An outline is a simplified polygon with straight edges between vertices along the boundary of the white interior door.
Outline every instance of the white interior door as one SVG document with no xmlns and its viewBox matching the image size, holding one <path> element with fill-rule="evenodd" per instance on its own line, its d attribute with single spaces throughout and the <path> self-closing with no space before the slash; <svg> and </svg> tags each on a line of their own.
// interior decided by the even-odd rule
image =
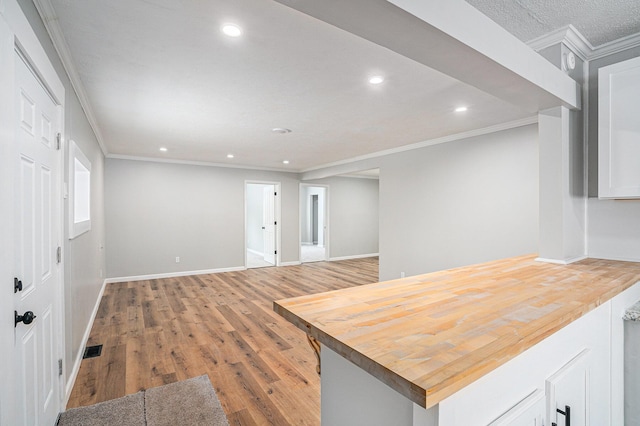
<svg viewBox="0 0 640 426">
<path fill-rule="evenodd" d="M 275 264 L 276 239 L 275 224 L 275 187 L 271 185 L 268 185 L 263 188 L 263 222 L 264 260 L 269 263 Z"/>
<path fill-rule="evenodd" d="M 56 301 L 60 287 L 60 268 L 57 261 L 57 247 L 61 240 L 59 195 L 60 155 L 56 145 L 56 137 L 60 129 L 60 115 L 58 107 L 35 75 L 18 54 L 15 54 L 16 78 L 15 106 L 17 110 L 16 136 L 19 147 L 19 156 L 16 160 L 16 191 L 15 234 L 16 238 L 15 269 L 16 278 L 21 282 L 22 290 L 14 293 L 14 304 L 17 314 L 22 315 L 32 311 L 36 318 L 28 324 L 29 320 L 17 323 L 15 328 L 16 392 L 20 425 L 53 425 L 60 410 L 61 401 L 58 368 L 58 358 L 59 316 Z"/>
</svg>

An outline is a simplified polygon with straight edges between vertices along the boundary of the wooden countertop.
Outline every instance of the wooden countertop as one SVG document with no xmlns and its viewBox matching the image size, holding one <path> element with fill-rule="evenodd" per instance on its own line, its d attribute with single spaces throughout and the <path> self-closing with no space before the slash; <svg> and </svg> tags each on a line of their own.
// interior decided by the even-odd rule
<svg viewBox="0 0 640 426">
<path fill-rule="evenodd" d="M 538 262 L 530 255 L 324 293 L 282 300 L 274 302 L 275 311 L 326 346 L 365 370 L 422 407 L 429 408 L 511 359 L 558 330 L 640 281 L 640 263 L 589 259 L 567 265 Z"/>
</svg>

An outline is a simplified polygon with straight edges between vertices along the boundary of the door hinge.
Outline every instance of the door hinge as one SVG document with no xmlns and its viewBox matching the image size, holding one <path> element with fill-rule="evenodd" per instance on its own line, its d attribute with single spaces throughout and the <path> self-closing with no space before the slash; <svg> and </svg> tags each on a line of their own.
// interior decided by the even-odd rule
<svg viewBox="0 0 640 426">
<path fill-rule="evenodd" d="M 63 372 L 63 363 L 62 359 L 59 359 L 58 362 L 58 372 L 59 376 L 62 376 Z"/>
<path fill-rule="evenodd" d="M 275 249 L 274 254 L 277 255 L 277 250 L 276 251 Z"/>
<path fill-rule="evenodd" d="M 60 150 L 61 148 L 61 133 L 57 133 L 56 138 L 56 150 Z"/>
<path fill-rule="evenodd" d="M 62 253 L 61 252 L 61 248 L 62 247 L 58 246 L 56 252 L 56 256 L 57 264 L 60 264 L 61 262 Z"/>
<path fill-rule="evenodd" d="M 277 192 L 274 192 L 274 196 L 277 196 Z"/>
<path fill-rule="evenodd" d="M 277 221 L 274 221 L 274 225 L 278 226 L 277 225 Z"/>
</svg>

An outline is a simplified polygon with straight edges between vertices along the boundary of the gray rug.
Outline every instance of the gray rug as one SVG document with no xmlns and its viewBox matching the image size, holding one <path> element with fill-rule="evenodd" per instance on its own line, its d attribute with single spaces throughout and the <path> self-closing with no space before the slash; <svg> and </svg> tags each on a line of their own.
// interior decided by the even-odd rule
<svg viewBox="0 0 640 426">
<path fill-rule="evenodd" d="M 73 408 L 61 414 L 58 426 L 105 426 L 109 425 L 128 426 L 170 426 L 185 424 L 191 425 L 228 426 L 228 421 L 208 377 L 204 375 L 199 377 L 154 388 L 131 395 L 85 407 Z"/>
</svg>

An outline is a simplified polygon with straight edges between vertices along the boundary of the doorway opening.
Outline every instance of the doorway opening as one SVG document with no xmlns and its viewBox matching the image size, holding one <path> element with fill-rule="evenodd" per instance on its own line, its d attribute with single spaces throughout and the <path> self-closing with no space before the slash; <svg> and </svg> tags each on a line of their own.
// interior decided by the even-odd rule
<svg viewBox="0 0 640 426">
<path fill-rule="evenodd" d="M 307 184 L 301 184 L 300 191 L 300 258 L 302 263 L 322 261 L 328 260 L 329 249 L 328 238 L 328 186 L 324 186 Z"/>
<path fill-rule="evenodd" d="M 245 186 L 245 264 L 247 268 L 256 268 L 276 266 L 280 263 L 278 249 L 280 237 L 279 228 L 279 216 L 280 206 L 278 201 L 279 183 L 267 182 L 247 182 Z"/>
</svg>

